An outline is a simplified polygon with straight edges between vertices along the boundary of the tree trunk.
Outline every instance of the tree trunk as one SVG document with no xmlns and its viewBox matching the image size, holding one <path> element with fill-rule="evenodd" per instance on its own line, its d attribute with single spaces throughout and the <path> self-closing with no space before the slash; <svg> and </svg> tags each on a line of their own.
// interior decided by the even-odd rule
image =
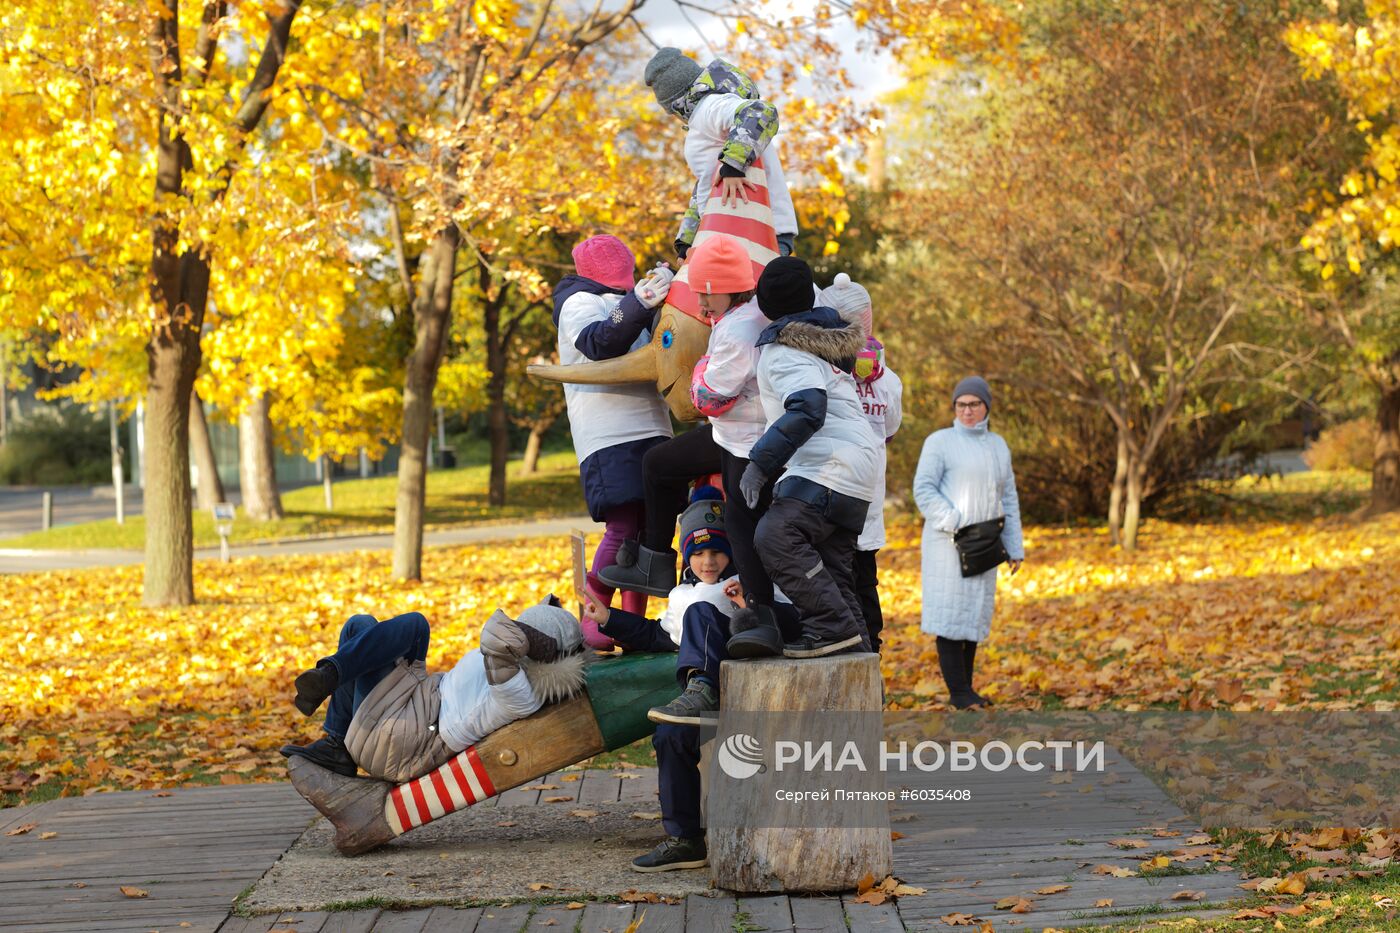
<svg viewBox="0 0 1400 933">
<path fill-rule="evenodd" d="M 817 746 L 829 738 L 839 750 L 864 723 L 873 726 L 862 755 L 869 768 L 859 780 L 861 790 L 884 791 L 884 774 L 878 768 L 879 719 L 882 702 L 879 657 L 865 652 L 804 660 L 777 659 L 723 662 L 720 669 L 722 702 L 734 732 L 717 736 L 719 767 L 710 770 L 705 808 L 712 879 L 718 887 L 741 892 L 830 892 L 852 889 L 867 872 L 880 880 L 893 869 L 888 804 L 834 803 L 829 799 L 784 803 L 774 808 L 774 790 L 796 788 L 804 775 L 735 774 L 723 757 L 737 744 L 742 752 L 743 740 L 774 749 L 767 732 L 790 741 L 798 737 Z M 810 772 L 805 777 L 825 782 L 826 775 Z M 767 768 L 774 769 L 774 761 L 765 755 Z"/>
<path fill-rule="evenodd" d="M 1135 551 L 1137 544 L 1137 539 L 1141 517 L 1141 508 L 1145 485 L 1145 464 L 1135 458 L 1129 464 L 1125 493 L 1124 517 L 1121 547 L 1127 551 Z"/>
<path fill-rule="evenodd" d="M 152 216 L 152 252 L 149 291 L 155 319 L 146 347 L 148 370 L 145 424 L 145 500 L 146 530 L 143 601 L 150 606 L 193 604 L 192 566 L 193 544 L 189 458 L 189 411 L 194 382 L 202 359 L 200 340 L 210 277 L 209 253 L 199 245 L 182 252 L 179 226 L 186 193 L 182 176 L 193 168 L 190 146 L 181 134 L 185 107 L 179 33 L 179 0 L 165 0 L 150 18 L 149 48 L 151 68 L 158 96 L 157 157 Z M 272 97 L 271 89 L 285 57 L 292 23 L 303 0 L 287 0 L 269 18 L 267 38 L 232 124 L 245 137 L 256 129 Z M 207 21 L 196 39 L 197 75 L 212 62 L 215 32 Z M 232 156 L 207 177 L 217 179 L 216 198 L 222 196 L 237 165 Z"/>
<path fill-rule="evenodd" d="M 190 404 L 190 442 L 198 470 L 199 480 L 197 486 L 199 509 L 207 511 L 212 510 L 213 506 L 226 500 L 226 493 L 218 473 L 216 459 L 202 403 L 197 394 L 193 392 Z"/>
<path fill-rule="evenodd" d="M 1111 487 L 1108 516 L 1111 544 L 1118 547 L 1122 542 L 1122 511 L 1124 492 L 1128 469 L 1128 446 L 1126 438 L 1120 431 L 1117 442 L 1116 465 Z"/>
<path fill-rule="evenodd" d="M 396 578 L 403 580 L 420 580 L 427 452 L 432 426 L 433 396 L 444 344 L 450 325 L 456 257 L 460 236 L 454 224 L 439 231 L 434 238 L 425 261 L 420 262 L 422 281 L 414 302 L 415 345 L 406 366 L 401 457 L 399 461 L 395 521 L 393 571 Z"/>
<path fill-rule="evenodd" d="M 243 510 L 248 517 L 257 521 L 271 521 L 283 518 L 284 513 L 276 482 L 272 427 L 270 419 L 270 399 L 266 393 L 260 393 L 239 417 L 240 482 Z"/>
<path fill-rule="evenodd" d="M 168 323 L 158 327 L 147 346 L 148 374 L 145 420 L 145 472 L 144 511 L 146 519 L 143 602 L 149 606 L 188 606 L 194 602 L 192 575 L 193 544 L 192 503 L 189 462 L 189 408 L 194 380 L 201 360 L 198 323 L 191 325 L 184 315 L 172 314 Z M 154 290 L 173 296 L 188 293 L 180 286 L 187 283 L 187 273 L 202 273 L 207 287 L 208 266 L 187 254 L 171 264 L 170 276 L 157 275 Z M 168 302 L 162 297 L 155 306 L 167 312 L 179 306 L 178 300 Z"/>
<path fill-rule="evenodd" d="M 555 419 L 551 418 L 547 421 L 536 421 L 532 423 L 522 460 L 520 471 L 521 476 L 533 475 L 538 470 L 538 462 L 542 446 L 542 440 L 544 435 L 552 425 Z"/>
<path fill-rule="evenodd" d="M 506 356 L 500 318 L 502 300 L 499 298 L 485 301 L 483 317 L 485 335 L 488 375 L 487 395 L 488 401 L 488 433 L 490 448 L 490 461 L 488 501 L 491 506 L 504 506 L 506 502 L 507 484 L 507 463 L 509 448 L 509 420 L 505 395 L 506 383 Z"/>
<path fill-rule="evenodd" d="M 334 510 L 333 475 L 333 466 L 331 457 L 327 454 L 322 454 L 323 494 L 325 510 L 329 512 Z"/>
<path fill-rule="evenodd" d="M 1391 378 L 1381 384 L 1377 413 L 1377 431 L 1372 479 L 1371 501 L 1368 510 L 1369 514 L 1376 515 L 1400 508 L 1400 353 L 1391 360 Z"/>
</svg>

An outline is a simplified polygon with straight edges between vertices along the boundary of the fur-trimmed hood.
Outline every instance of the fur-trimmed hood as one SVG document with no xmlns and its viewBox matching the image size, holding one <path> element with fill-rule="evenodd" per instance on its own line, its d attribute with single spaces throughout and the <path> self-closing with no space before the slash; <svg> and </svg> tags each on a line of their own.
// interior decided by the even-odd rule
<svg viewBox="0 0 1400 933">
<path fill-rule="evenodd" d="M 811 354 L 848 372 L 852 372 L 857 355 L 865 348 L 867 336 L 859 320 L 847 320 L 837 310 L 827 307 L 815 307 L 809 311 L 786 316 L 773 323 L 761 333 L 756 343 L 757 348 L 774 342 Z"/>
<path fill-rule="evenodd" d="M 527 659 L 522 662 L 522 669 L 534 692 L 547 705 L 567 699 L 582 691 L 586 683 L 587 667 L 595 656 L 589 651 L 580 651 L 551 662 L 539 662 Z"/>
</svg>

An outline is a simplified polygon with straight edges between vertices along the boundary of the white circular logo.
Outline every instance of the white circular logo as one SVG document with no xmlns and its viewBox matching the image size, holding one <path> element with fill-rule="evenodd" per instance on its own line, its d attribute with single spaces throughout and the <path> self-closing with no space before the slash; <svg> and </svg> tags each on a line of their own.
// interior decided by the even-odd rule
<svg viewBox="0 0 1400 933">
<path fill-rule="evenodd" d="M 765 770 L 761 745 L 753 736 L 743 733 L 735 733 L 724 740 L 717 753 L 718 762 L 722 771 L 728 776 L 735 779 L 745 779 Z"/>
</svg>

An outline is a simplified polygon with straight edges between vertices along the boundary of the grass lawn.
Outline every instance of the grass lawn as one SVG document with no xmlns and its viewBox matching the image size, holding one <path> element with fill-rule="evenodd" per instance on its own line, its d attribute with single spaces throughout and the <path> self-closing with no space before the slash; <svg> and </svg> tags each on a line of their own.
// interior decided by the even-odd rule
<svg viewBox="0 0 1400 933">
<path fill-rule="evenodd" d="M 487 502 L 489 465 L 479 464 L 448 470 L 430 470 L 427 479 L 425 522 L 428 527 L 523 520 L 561 514 L 579 514 L 585 512 L 574 453 L 570 450 L 543 454 L 537 474 L 520 478 L 518 460 L 508 465 L 507 506 L 493 509 Z M 334 486 L 334 511 L 325 510 L 323 490 L 318 484 L 282 493 L 285 517 L 277 522 L 254 522 L 239 513 L 230 540 L 234 543 L 314 535 L 393 531 L 397 477 L 387 476 L 337 481 Z M 64 526 L 0 540 L 2 548 L 51 549 L 144 548 L 145 518 L 135 515 L 120 526 L 113 519 Z M 194 512 L 195 546 L 218 546 L 219 540 L 211 516 L 201 509 Z"/>
</svg>

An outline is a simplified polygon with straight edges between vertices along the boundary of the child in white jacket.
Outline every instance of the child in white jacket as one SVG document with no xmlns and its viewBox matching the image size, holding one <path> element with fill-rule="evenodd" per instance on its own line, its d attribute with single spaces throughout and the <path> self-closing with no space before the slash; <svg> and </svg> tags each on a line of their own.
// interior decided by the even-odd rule
<svg viewBox="0 0 1400 933">
<path fill-rule="evenodd" d="M 761 155 L 766 176 L 767 189 L 780 255 L 791 255 L 798 225 L 774 140 L 779 126 L 778 110 L 769 102 L 761 100 L 753 81 L 733 65 L 717 58 L 704 68 L 674 48 L 662 48 L 652 57 L 645 69 L 645 80 L 663 108 L 686 123 L 685 158 L 697 181 L 674 244 L 682 260 L 694 242 L 709 201 L 717 170 L 721 179 L 721 197 L 728 203 L 750 202 L 745 173 Z"/>
<path fill-rule="evenodd" d="M 867 337 L 858 321 L 846 321 L 834 308 L 813 308 L 815 290 L 809 265 L 795 258 L 781 258 L 768 263 L 757 285 L 758 306 L 773 323 L 760 337 L 759 389 L 769 426 L 753 448 L 739 488 L 747 503 L 754 506 L 764 485 L 779 474 L 771 505 L 759 524 L 755 541 L 770 576 L 799 610 L 802 636 L 783 647 L 784 656 L 799 658 L 818 657 L 869 645 L 853 583 L 853 561 L 856 541 L 864 525 L 877 475 L 883 439 L 875 436 L 864 417 L 851 372 Z M 759 623 L 737 613 L 731 627 Z"/>
<path fill-rule="evenodd" d="M 873 336 L 873 310 L 869 292 L 845 273 L 839 273 L 831 286 L 819 293 L 818 304 L 836 309 L 846 319 L 858 319 L 868 334 L 865 349 L 858 355 L 853 373 L 863 412 L 872 429 L 884 442 L 878 451 L 880 463 L 865 525 L 858 540 L 854 561 L 855 588 L 873 651 L 878 653 L 883 622 L 878 589 L 877 552 L 885 545 L 884 504 L 886 493 L 886 445 L 898 430 L 902 419 L 902 381 L 886 363 L 883 344 Z"/>
<path fill-rule="evenodd" d="M 669 411 L 654 385 L 590 385 L 566 383 L 564 387 L 569 422 L 590 517 L 605 524 L 605 531 L 586 581 L 591 591 L 606 605 L 614 591 L 595 576 L 598 569 L 611 565 L 624 541 L 638 537 L 643 522 L 642 461 L 647 451 L 673 436 Z M 670 290 L 671 273 L 660 265 L 641 283 L 634 284 L 635 258 L 618 238 L 602 234 L 583 241 L 572 251 L 577 273 L 565 276 L 554 290 L 554 320 L 558 328 L 559 362 L 566 365 L 619 357 L 649 343 L 653 311 Z M 589 647 L 607 650 L 613 643 L 585 621 L 584 637 Z M 623 607 L 644 614 L 646 594 L 624 591 Z"/>
<path fill-rule="evenodd" d="M 682 447 L 684 462 L 698 470 L 714 462 L 730 495 L 726 514 L 727 534 L 749 603 L 768 607 L 774 605 L 774 587 L 753 545 L 757 523 L 771 498 L 771 482 L 763 491 L 757 506 L 751 509 L 737 494 L 750 449 L 766 428 L 766 417 L 759 397 L 757 374 L 760 353 L 755 345 L 760 334 L 769 324 L 754 300 L 756 277 L 753 261 L 741 240 L 720 233 L 707 238 L 690 253 L 688 281 L 706 318 L 713 322 L 706 355 L 699 360 L 692 376 L 691 399 L 698 412 L 708 418 L 709 424 L 680 436 L 662 447 Z M 666 503 L 651 493 L 655 485 L 649 482 L 646 508 L 649 520 L 634 563 L 607 567 L 598 572 L 601 580 L 609 586 L 665 597 L 676 584 L 676 552 L 669 547 L 673 528 L 669 522 L 664 535 L 649 517 L 664 513 Z M 735 656 L 745 656 L 742 639 L 735 646 Z M 771 653 L 782 650 L 778 642 Z"/>
</svg>

